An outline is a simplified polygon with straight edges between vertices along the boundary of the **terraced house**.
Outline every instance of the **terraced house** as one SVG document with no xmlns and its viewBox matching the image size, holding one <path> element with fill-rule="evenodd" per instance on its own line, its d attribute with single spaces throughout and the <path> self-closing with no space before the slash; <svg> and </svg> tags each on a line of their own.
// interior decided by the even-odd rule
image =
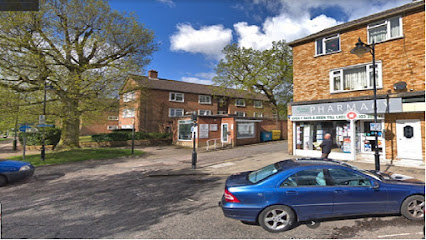
<svg viewBox="0 0 426 240">
<path fill-rule="evenodd" d="M 129 76 L 122 88 L 120 100 L 119 129 L 131 129 L 134 121 L 136 131 L 157 132 L 173 132 L 173 121 L 195 111 L 201 116 L 234 116 L 244 118 L 252 118 L 261 119 L 274 117 L 272 108 L 266 97 L 261 94 L 250 94 L 246 92 L 233 89 L 223 89 L 218 87 L 158 78 L 158 71 L 150 70 L 147 76 Z"/>
<path fill-rule="evenodd" d="M 289 150 L 291 154 L 317 157 L 321 156 L 320 144 L 325 133 L 332 133 L 334 148 L 329 157 L 337 159 L 374 161 L 375 134 L 377 134 L 381 162 L 391 162 L 397 165 L 409 165 L 424 166 L 425 151 L 425 1 L 414 1 L 405 5 L 356 20 L 332 27 L 289 43 L 293 49 L 294 61 L 294 99 L 289 109 L 290 121 L 288 125 L 289 141 Z M 368 45 L 375 43 L 375 59 L 378 120 L 382 130 L 376 131 L 371 130 L 373 119 L 373 67 L 371 54 L 364 54 L 362 58 L 350 53 L 359 39 Z"/>
</svg>

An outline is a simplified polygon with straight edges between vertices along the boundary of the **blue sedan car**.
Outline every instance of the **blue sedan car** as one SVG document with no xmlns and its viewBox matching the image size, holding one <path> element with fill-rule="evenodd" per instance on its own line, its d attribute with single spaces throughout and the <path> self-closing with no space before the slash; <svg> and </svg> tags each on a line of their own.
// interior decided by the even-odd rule
<svg viewBox="0 0 426 240">
<path fill-rule="evenodd" d="M 28 177 L 32 176 L 34 172 L 34 166 L 27 162 L 0 159 L 0 186 L 4 186 L 8 183 L 10 183 L 21 180 Z"/>
<path fill-rule="evenodd" d="M 347 164 L 336 161 L 327 161 L 316 159 L 298 159 L 281 161 L 258 170 L 231 175 L 226 181 L 224 194 L 220 203 L 225 216 L 246 222 L 258 223 L 266 230 L 272 232 L 279 232 L 288 230 L 299 221 L 303 221 L 350 216 L 401 214 L 410 220 L 424 220 L 424 204 L 425 184 L 419 180 L 389 173 L 361 170 Z"/>
</svg>

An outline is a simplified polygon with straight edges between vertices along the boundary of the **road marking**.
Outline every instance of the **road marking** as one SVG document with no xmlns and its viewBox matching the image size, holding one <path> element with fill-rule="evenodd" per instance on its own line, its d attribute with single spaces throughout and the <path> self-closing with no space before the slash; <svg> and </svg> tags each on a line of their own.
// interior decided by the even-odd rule
<svg viewBox="0 0 426 240">
<path fill-rule="evenodd" d="M 212 168 L 221 168 L 223 167 L 235 165 L 234 163 L 230 162 L 227 162 L 223 163 L 215 165 L 209 166 Z"/>
<path fill-rule="evenodd" d="M 378 238 L 385 238 L 398 236 L 402 236 L 413 235 L 411 234 L 416 235 L 423 234 L 423 232 L 419 232 L 415 233 L 402 233 L 398 234 L 384 235 L 378 236 Z"/>
</svg>

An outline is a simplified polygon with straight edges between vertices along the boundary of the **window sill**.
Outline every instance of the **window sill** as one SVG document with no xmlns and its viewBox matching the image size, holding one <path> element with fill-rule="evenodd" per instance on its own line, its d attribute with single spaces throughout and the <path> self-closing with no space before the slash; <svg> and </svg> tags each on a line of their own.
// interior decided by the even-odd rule
<svg viewBox="0 0 426 240">
<path fill-rule="evenodd" d="M 169 100 L 169 102 L 175 102 L 184 103 L 184 101 L 179 101 Z"/>
<path fill-rule="evenodd" d="M 199 102 L 199 104 L 204 105 L 212 105 L 211 101 L 210 103 L 203 103 Z"/>
<path fill-rule="evenodd" d="M 342 52 L 340 49 L 339 51 L 338 51 L 327 53 L 322 54 L 314 55 L 315 58 L 318 57 L 329 55 L 330 55 Z"/>
<path fill-rule="evenodd" d="M 347 93 L 351 92 L 364 91 L 370 91 L 374 89 L 372 88 L 370 89 L 362 89 L 350 90 L 346 90 L 331 92 L 329 93 L 332 94 Z M 383 88 L 383 87 L 377 87 L 376 90 L 384 89 Z"/>
<path fill-rule="evenodd" d="M 241 105 L 234 105 L 237 107 L 247 107 L 244 105 L 245 106 Z"/>
</svg>

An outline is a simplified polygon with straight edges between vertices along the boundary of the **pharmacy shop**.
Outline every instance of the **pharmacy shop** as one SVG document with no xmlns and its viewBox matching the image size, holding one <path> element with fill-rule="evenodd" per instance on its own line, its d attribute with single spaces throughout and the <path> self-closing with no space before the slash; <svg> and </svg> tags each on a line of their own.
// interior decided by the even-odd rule
<svg viewBox="0 0 426 240">
<path fill-rule="evenodd" d="M 324 135 L 328 133 L 332 135 L 333 149 L 328 158 L 344 160 L 369 159 L 373 160 L 374 156 L 375 136 L 378 135 L 378 145 L 381 158 L 385 159 L 385 140 L 384 117 L 386 113 L 401 112 L 402 103 L 400 98 L 393 98 L 389 99 L 377 99 L 378 124 L 374 124 L 374 104 L 373 100 L 342 102 L 324 103 L 300 105 L 293 104 L 289 118 L 293 126 L 293 138 L 288 140 L 293 142 L 293 154 L 298 156 L 317 157 L 321 157 L 321 150 L 320 145 L 324 139 Z"/>
</svg>

